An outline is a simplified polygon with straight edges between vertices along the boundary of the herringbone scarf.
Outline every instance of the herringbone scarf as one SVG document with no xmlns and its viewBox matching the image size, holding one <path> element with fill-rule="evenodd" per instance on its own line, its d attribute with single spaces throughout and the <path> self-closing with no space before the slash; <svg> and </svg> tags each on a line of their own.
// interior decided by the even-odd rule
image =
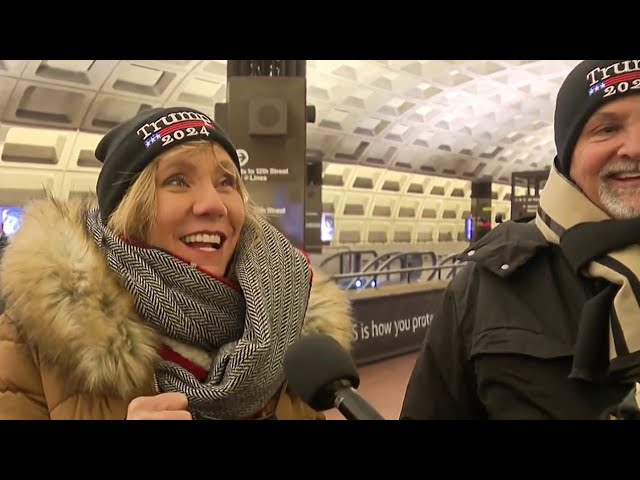
<svg viewBox="0 0 640 480">
<path fill-rule="evenodd" d="M 571 377 L 592 381 L 606 380 L 636 381 L 640 376 L 640 267 L 640 219 L 614 220 L 594 204 L 571 182 L 560 174 L 554 166 L 541 196 L 536 221 L 537 226 L 548 241 L 560 246 L 563 253 L 577 274 L 594 279 L 594 294 L 583 306 L 577 334 Z"/>
<path fill-rule="evenodd" d="M 185 393 L 189 400 L 189 408 L 196 418 L 238 419 L 250 416 L 264 406 L 275 394 L 284 382 L 283 357 L 286 350 L 300 335 L 310 293 L 311 271 L 305 256 L 292 246 L 278 230 L 263 220 L 245 222 L 236 248 L 235 267 L 238 284 L 236 288 L 207 274 L 161 250 L 131 245 L 115 235 L 102 224 L 98 210 L 88 211 L 86 223 L 97 245 L 104 251 L 110 269 L 121 278 L 123 286 L 131 293 L 140 317 L 162 335 L 199 348 L 215 357 L 205 382 L 201 384 L 189 371 L 169 361 L 161 361 L 156 370 L 156 376 L 161 392 L 174 391 Z M 263 240 L 257 243 L 253 239 L 260 233 Z"/>
</svg>

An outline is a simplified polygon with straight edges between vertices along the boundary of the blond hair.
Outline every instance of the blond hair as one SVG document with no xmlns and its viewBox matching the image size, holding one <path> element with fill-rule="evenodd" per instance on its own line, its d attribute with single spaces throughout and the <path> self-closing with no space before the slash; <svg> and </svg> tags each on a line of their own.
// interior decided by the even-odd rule
<svg viewBox="0 0 640 480">
<path fill-rule="evenodd" d="M 110 216 L 107 223 L 108 228 L 118 235 L 128 238 L 148 242 L 151 228 L 155 221 L 155 211 L 157 195 L 156 186 L 156 175 L 159 159 L 183 155 L 191 155 L 209 150 L 216 159 L 214 143 L 204 140 L 199 140 L 180 145 L 157 157 L 143 170 L 124 196 L 120 203 Z M 231 173 L 235 176 L 237 190 L 243 201 L 245 212 L 245 222 L 257 222 L 261 215 L 249 195 L 238 170 L 234 169 Z"/>
</svg>

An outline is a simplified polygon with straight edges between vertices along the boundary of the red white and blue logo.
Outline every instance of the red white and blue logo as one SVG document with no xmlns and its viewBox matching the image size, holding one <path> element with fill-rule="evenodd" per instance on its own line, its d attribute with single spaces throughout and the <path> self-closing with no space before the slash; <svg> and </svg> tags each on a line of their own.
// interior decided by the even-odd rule
<svg viewBox="0 0 640 480">
<path fill-rule="evenodd" d="M 159 118 L 158 120 L 148 123 L 139 128 L 137 133 L 142 139 L 146 148 L 148 148 L 161 141 L 163 147 L 175 141 L 179 141 L 189 137 L 200 138 L 204 136 L 208 137 L 216 128 L 214 123 L 205 115 L 195 112 L 174 112 Z"/>
<path fill-rule="evenodd" d="M 601 91 L 603 92 L 603 98 L 625 92 L 636 90 L 640 93 L 640 60 L 626 60 L 628 61 L 617 62 L 604 68 L 596 68 L 587 74 L 587 79 L 589 83 L 588 95 L 591 96 Z"/>
</svg>

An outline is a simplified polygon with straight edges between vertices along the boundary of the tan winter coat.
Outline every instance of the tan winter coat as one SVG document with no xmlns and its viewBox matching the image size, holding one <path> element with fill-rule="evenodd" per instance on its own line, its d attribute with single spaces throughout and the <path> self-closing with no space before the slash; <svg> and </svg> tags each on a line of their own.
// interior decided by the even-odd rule
<svg viewBox="0 0 640 480">
<path fill-rule="evenodd" d="M 136 312 L 131 295 L 120 286 L 118 278 L 108 269 L 103 255 L 82 227 L 84 205 L 79 202 L 56 202 L 49 200 L 32 204 L 27 210 L 22 228 L 5 251 L 0 266 L 0 295 L 6 299 L 6 313 L 0 316 L 0 419 L 125 419 L 129 402 L 135 397 L 155 394 L 154 371 L 160 339 L 156 332 L 142 323 Z M 346 348 L 351 346 L 351 315 L 348 297 L 333 283 L 316 270 L 302 334 L 323 333 L 332 336 Z M 293 396 L 284 388 L 274 402 L 278 419 L 321 419 L 325 417 Z M 207 361 L 184 345 L 171 342 L 169 346 L 196 364 L 208 369 Z"/>
</svg>

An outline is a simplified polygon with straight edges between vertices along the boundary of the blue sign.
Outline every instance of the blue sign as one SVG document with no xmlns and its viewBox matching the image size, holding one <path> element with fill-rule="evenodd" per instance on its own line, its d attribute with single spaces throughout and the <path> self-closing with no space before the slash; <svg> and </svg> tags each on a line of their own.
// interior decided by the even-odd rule
<svg viewBox="0 0 640 480">
<path fill-rule="evenodd" d="M 466 218 L 465 223 L 465 234 L 467 241 L 471 241 L 473 237 L 473 218 L 474 217 L 470 216 Z"/>
</svg>

